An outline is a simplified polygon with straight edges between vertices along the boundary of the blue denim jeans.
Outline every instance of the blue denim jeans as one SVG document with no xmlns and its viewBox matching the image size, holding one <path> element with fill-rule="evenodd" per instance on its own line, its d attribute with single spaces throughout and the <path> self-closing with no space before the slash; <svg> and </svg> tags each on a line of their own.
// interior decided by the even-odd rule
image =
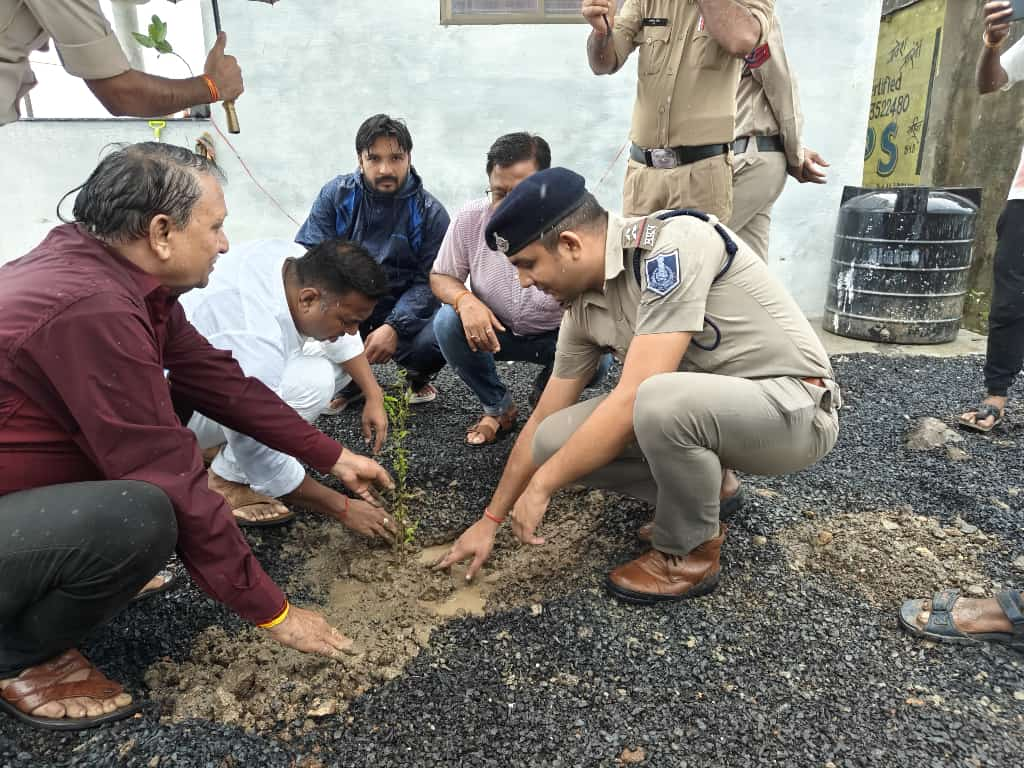
<svg viewBox="0 0 1024 768">
<path fill-rule="evenodd" d="M 542 366 L 534 382 L 534 391 L 539 397 L 552 373 L 558 333 L 557 329 L 536 335 L 520 336 L 508 331 L 495 331 L 501 348 L 497 353 L 473 352 L 466 339 L 461 319 L 450 305 L 443 305 L 434 317 L 433 328 L 437 343 L 449 365 L 478 398 L 486 414 L 497 416 L 505 412 L 512 404 L 512 398 L 497 372 L 495 361 L 517 361 L 533 363 Z M 604 355 L 588 387 L 601 383 L 611 365 L 611 355 Z"/>
</svg>

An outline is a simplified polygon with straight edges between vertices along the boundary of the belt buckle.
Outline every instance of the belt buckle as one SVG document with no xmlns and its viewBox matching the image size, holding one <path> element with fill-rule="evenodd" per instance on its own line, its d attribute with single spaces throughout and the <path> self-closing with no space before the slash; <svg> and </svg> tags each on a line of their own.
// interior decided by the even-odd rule
<svg viewBox="0 0 1024 768">
<path fill-rule="evenodd" d="M 677 156 L 674 150 L 669 148 L 657 148 L 650 150 L 651 165 L 655 168 L 662 169 L 674 169 L 679 165 Z"/>
</svg>

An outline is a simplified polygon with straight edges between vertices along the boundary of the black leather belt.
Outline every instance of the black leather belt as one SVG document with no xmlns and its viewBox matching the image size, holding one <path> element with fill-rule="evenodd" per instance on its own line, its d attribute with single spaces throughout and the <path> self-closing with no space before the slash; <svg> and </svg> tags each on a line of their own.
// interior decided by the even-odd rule
<svg viewBox="0 0 1024 768">
<path fill-rule="evenodd" d="M 732 147 L 734 154 L 742 154 L 746 152 L 751 138 L 755 138 L 757 147 L 760 152 L 785 152 L 784 143 L 779 135 L 767 136 L 758 135 L 754 137 L 746 136 L 737 138 L 733 143 Z"/>
<path fill-rule="evenodd" d="M 730 144 L 715 144 L 695 146 L 686 146 L 646 149 L 631 143 L 630 157 L 637 162 L 654 168 L 669 169 L 728 153 L 730 148 Z"/>
</svg>

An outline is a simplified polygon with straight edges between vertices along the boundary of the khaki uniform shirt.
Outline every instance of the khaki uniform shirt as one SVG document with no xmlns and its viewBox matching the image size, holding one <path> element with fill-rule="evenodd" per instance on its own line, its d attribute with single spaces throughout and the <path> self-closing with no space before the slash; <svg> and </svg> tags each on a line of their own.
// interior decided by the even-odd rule
<svg viewBox="0 0 1024 768">
<path fill-rule="evenodd" d="M 0 125 L 18 120 L 17 103 L 37 82 L 28 62 L 29 53 L 44 48 L 52 37 L 65 69 L 70 74 L 87 80 L 109 78 L 130 70 L 130 64 L 111 28 L 101 11 L 98 0 L 0 0 Z"/>
<path fill-rule="evenodd" d="M 697 0 L 627 0 L 615 18 L 612 39 L 616 57 L 615 72 L 623 65 L 633 50 L 639 47 L 638 85 L 631 130 L 631 141 L 644 148 L 700 145 L 731 142 L 734 138 L 735 96 L 742 61 L 722 49 L 705 28 Z M 762 26 L 762 43 L 772 17 L 775 0 L 738 0 Z M 661 19 L 668 22 L 651 25 L 649 21 Z"/>
<path fill-rule="evenodd" d="M 744 63 L 737 95 L 736 136 L 777 135 L 782 138 L 789 167 L 802 165 L 804 158 L 801 136 L 803 120 L 795 77 L 791 71 L 784 47 L 782 29 L 779 20 L 774 18 L 765 42 Z"/>
<path fill-rule="evenodd" d="M 753 379 L 790 376 L 834 378 L 828 355 L 802 311 L 761 259 L 747 245 L 741 245 L 727 274 L 715 281 L 727 258 L 724 241 L 711 224 L 683 215 L 661 223 L 652 217 L 624 219 L 609 213 L 603 292 L 588 292 L 575 299 L 564 316 L 558 338 L 553 376 L 572 380 L 592 375 L 603 352 L 610 351 L 622 362 L 635 335 L 690 332 L 703 347 L 713 346 L 717 335 L 706 319 L 720 328 L 721 344 L 710 352 L 690 344 L 679 369 Z M 633 268 L 633 244 L 651 246 L 642 252 L 641 286 L 636 281 Z"/>
</svg>

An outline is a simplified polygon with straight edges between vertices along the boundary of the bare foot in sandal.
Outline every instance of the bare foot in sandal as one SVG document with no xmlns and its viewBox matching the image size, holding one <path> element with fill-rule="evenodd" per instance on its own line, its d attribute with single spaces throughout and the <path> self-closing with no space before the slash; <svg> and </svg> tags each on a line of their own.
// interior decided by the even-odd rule
<svg viewBox="0 0 1024 768">
<path fill-rule="evenodd" d="M 480 446 L 494 443 L 497 437 L 510 431 L 515 427 L 518 417 L 518 407 L 513 403 L 503 414 L 497 415 L 484 414 L 480 419 L 468 428 L 465 441 L 469 446 Z"/>
<path fill-rule="evenodd" d="M 224 479 L 209 469 L 208 474 L 208 485 L 210 489 L 222 495 L 231 507 L 235 518 L 240 526 L 264 527 L 282 524 L 291 521 L 295 515 L 288 507 L 276 499 L 253 491 L 249 486 Z"/>
<path fill-rule="evenodd" d="M 1015 647 L 1024 649 L 1024 599 L 1019 592 L 1010 589 L 1000 593 L 994 598 L 978 599 L 960 597 L 957 590 L 942 590 L 931 599 L 918 599 L 905 601 L 900 610 L 900 623 L 910 633 L 923 638 L 947 642 L 969 642 L 973 640 L 986 640 L 1008 644 Z"/>
<path fill-rule="evenodd" d="M 88 727 L 126 717 L 139 710 L 138 706 L 132 707 L 132 697 L 118 684 L 108 679 L 76 650 L 70 650 L 45 663 L 26 669 L 16 677 L 0 680 L 0 704 L 8 713 L 25 722 L 42 728 L 71 729 Z"/>
<path fill-rule="evenodd" d="M 1004 396 L 987 395 L 983 400 L 979 407 L 970 410 L 962 414 L 959 419 L 960 425 L 981 432 L 988 432 L 1001 422 L 1008 398 Z"/>
</svg>

